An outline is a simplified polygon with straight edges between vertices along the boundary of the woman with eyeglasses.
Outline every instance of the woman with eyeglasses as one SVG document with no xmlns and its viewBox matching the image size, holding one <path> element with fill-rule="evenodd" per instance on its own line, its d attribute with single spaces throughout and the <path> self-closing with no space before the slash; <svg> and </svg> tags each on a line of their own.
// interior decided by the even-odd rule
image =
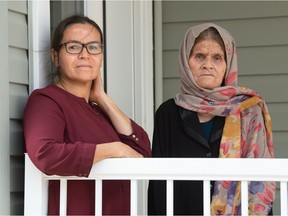
<svg viewBox="0 0 288 216">
<path fill-rule="evenodd" d="M 101 30 L 97 24 L 87 17 L 77 15 L 64 19 L 55 30 L 51 51 L 51 58 L 57 70 L 58 78 L 56 82 L 41 89 L 34 90 L 28 100 L 24 115 L 24 132 L 27 152 L 33 163 L 43 172 L 48 175 L 75 176 L 88 177 L 93 164 L 107 158 L 123 157 L 134 158 L 149 157 L 151 153 L 149 139 L 145 131 L 119 109 L 103 89 L 100 70 L 103 57 L 103 40 Z M 95 181 L 73 180 L 68 182 L 67 201 L 67 215 L 95 215 Z M 103 215 L 128 215 L 130 211 L 130 181 L 103 181 Z M 49 181 L 48 215 L 59 215 L 59 181 Z"/>
</svg>

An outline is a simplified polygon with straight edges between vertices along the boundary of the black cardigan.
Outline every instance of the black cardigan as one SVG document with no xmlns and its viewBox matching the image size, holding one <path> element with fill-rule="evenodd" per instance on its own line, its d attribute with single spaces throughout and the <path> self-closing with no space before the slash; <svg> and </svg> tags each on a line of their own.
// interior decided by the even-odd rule
<svg viewBox="0 0 288 216">
<path fill-rule="evenodd" d="M 215 117 L 209 141 L 208 143 L 204 136 L 200 123 L 196 113 L 192 111 L 186 110 L 176 105 L 173 98 L 163 103 L 156 112 L 152 148 L 152 157 L 171 157 L 192 158 L 219 157 L 219 147 L 222 135 L 225 119 L 224 117 Z M 203 215 L 203 185 L 202 181 L 174 181 L 174 215 Z M 154 181 L 149 181 L 148 198 L 148 215 L 166 215 L 166 181 Z M 213 181 L 211 184 L 213 192 Z"/>
</svg>

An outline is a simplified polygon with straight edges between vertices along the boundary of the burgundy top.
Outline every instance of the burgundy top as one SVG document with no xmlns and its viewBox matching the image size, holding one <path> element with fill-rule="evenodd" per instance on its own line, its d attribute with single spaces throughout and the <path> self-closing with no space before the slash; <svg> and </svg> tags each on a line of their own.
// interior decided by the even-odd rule
<svg viewBox="0 0 288 216">
<path fill-rule="evenodd" d="M 24 132 L 27 152 L 33 163 L 43 172 L 48 175 L 75 176 L 82 176 L 86 177 L 89 175 L 93 162 L 95 150 L 98 144 L 116 141 L 121 141 L 139 152 L 145 157 L 149 157 L 151 153 L 149 139 L 145 131 L 132 120 L 133 134 L 127 136 L 117 133 L 107 117 L 97 105 L 87 103 L 84 98 L 80 98 L 52 84 L 44 88 L 33 91 L 27 102 L 24 114 Z M 95 181 L 72 180 L 68 182 L 67 210 L 67 214 L 71 214 L 94 215 L 95 209 Z M 108 215 L 119 214 L 124 215 L 130 213 L 130 181 L 120 180 L 103 181 L 103 214 Z M 48 214 L 59 214 L 59 181 L 49 181 L 49 191 Z"/>
</svg>

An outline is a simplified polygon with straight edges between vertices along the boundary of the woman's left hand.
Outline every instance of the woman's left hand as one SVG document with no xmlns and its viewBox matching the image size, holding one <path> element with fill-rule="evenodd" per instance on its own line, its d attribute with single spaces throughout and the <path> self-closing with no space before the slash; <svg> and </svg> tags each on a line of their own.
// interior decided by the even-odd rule
<svg viewBox="0 0 288 216">
<path fill-rule="evenodd" d="M 100 72 L 97 77 L 93 82 L 91 87 L 90 96 L 90 101 L 96 102 L 99 107 L 107 114 L 117 132 L 121 134 L 128 135 L 132 134 L 133 131 L 131 123 L 130 118 L 123 113 L 117 106 L 111 98 L 105 93 L 102 82 L 101 76 Z"/>
</svg>

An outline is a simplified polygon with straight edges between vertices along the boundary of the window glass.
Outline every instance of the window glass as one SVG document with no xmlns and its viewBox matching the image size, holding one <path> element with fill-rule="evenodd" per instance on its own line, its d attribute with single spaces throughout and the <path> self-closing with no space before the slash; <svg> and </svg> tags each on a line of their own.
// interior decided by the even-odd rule
<svg viewBox="0 0 288 216">
<path fill-rule="evenodd" d="M 52 36 L 55 29 L 60 21 L 65 18 L 72 15 L 77 14 L 84 14 L 84 1 L 82 0 L 68 1 L 59 0 L 55 1 L 50 1 L 50 12 L 51 32 Z"/>
</svg>

